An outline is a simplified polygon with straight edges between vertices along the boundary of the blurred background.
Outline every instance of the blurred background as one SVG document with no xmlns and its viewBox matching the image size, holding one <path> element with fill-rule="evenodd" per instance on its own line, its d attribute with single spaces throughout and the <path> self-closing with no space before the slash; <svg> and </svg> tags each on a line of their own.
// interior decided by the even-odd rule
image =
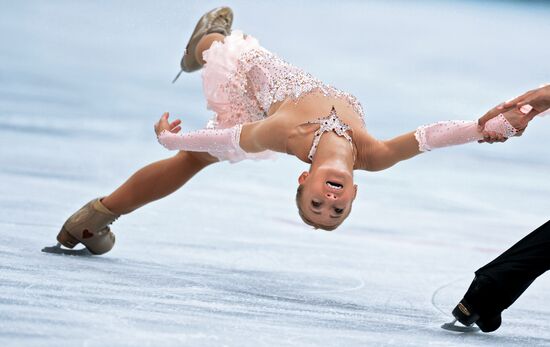
<svg viewBox="0 0 550 347">
<path fill-rule="evenodd" d="M 282 154 L 276 161 L 223 163 L 207 169 L 178 192 L 119 220 L 113 227 L 118 239 L 115 249 L 106 256 L 90 258 L 59 257 L 40 253 L 41 247 L 53 244 L 60 226 L 69 215 L 92 198 L 110 193 L 142 165 L 173 155 L 157 144 L 152 125 L 165 110 L 183 121 L 184 130 L 202 128 L 213 114 L 205 108 L 199 73 L 182 75 L 176 84 L 171 84 L 190 34 L 202 13 L 220 5 L 230 5 L 235 13 L 234 27 L 258 38 L 263 46 L 328 83 L 357 96 L 365 109 L 367 127 L 374 136 L 386 139 L 435 121 L 453 119 L 475 120 L 496 104 L 550 81 L 550 4 L 546 1 L 227 1 L 153 1 L 115 1 L 0 1 L 0 341 L 7 345 L 251 345 L 426 345 L 550 345 L 548 329 L 550 280 L 544 276 L 505 314 L 503 327 L 495 334 L 469 336 L 450 334 L 438 328 L 466 290 L 474 271 L 548 219 L 550 188 L 550 118 L 535 119 L 522 137 L 500 144 L 473 144 L 430 152 L 381 173 L 357 173 L 359 192 L 352 215 L 336 233 L 315 232 L 300 221 L 293 201 L 298 175 L 308 166 Z"/>
</svg>

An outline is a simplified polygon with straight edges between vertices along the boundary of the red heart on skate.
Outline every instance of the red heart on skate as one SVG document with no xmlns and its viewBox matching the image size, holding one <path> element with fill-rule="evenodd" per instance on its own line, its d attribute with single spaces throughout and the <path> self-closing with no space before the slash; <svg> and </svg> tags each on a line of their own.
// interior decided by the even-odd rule
<svg viewBox="0 0 550 347">
<path fill-rule="evenodd" d="M 90 238 L 94 236 L 94 234 L 90 232 L 89 231 L 88 229 L 84 229 L 82 233 L 82 237 L 85 239 L 86 239 Z"/>
</svg>

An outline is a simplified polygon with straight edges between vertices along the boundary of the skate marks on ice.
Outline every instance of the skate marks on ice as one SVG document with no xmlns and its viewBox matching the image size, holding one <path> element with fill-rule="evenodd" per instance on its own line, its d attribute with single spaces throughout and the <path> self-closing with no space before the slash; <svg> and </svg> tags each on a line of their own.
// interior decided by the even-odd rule
<svg viewBox="0 0 550 347">
<path fill-rule="evenodd" d="M 41 341 L 43 345 L 54 345 L 62 339 L 66 344 L 111 345 L 127 345 L 137 341 L 153 343 L 160 340 L 171 346 L 189 342 L 195 345 L 229 344 L 240 345 L 319 345 L 328 338 L 342 346 L 384 344 L 390 336 L 399 345 L 418 345 L 407 340 L 411 337 L 448 342 L 451 337 L 457 344 L 463 338 L 446 336 L 433 323 L 431 309 L 394 295 L 396 300 L 377 300 L 376 295 L 382 289 L 370 280 L 358 278 L 353 272 L 323 272 L 316 269 L 274 270 L 248 269 L 245 261 L 224 265 L 208 264 L 169 259 L 178 263 L 162 263 L 163 259 L 141 259 L 111 256 L 95 257 L 55 257 L 38 252 L 36 242 L 25 243 L 16 237 L 7 244 L 20 245 L 21 249 L 12 249 L 6 245 L 0 245 L 0 303 L 0 336 L 16 341 Z M 490 345 L 515 344 L 546 345 L 550 340 L 513 338 L 491 335 L 478 340 Z"/>
<path fill-rule="evenodd" d="M 388 330 L 384 322 L 397 314 L 410 315 L 409 311 L 391 310 L 385 305 L 369 305 L 354 300 L 355 295 L 341 296 L 342 290 L 362 287 L 363 283 L 353 276 L 341 275 L 314 274 L 303 271 L 269 271 L 238 269 L 229 267 L 187 263 L 179 264 L 161 264 L 154 261 L 138 261 L 131 259 L 108 257 L 52 257 L 37 251 L 30 244 L 12 252 L 0 246 L 0 271 L 10 276 L 0 282 L 0 316 L 2 335 L 19 339 L 45 339 L 44 345 L 54 345 L 56 339 L 66 339 L 65 343 L 84 341 L 93 345 L 108 341 L 114 337 L 118 343 L 133 341 L 149 332 L 158 338 L 179 339 L 187 332 L 204 342 L 215 336 L 222 336 L 223 342 L 248 340 L 258 344 L 274 345 L 282 338 L 280 333 L 266 333 L 266 328 L 287 332 L 281 345 L 291 345 L 292 341 L 307 340 L 322 342 L 320 331 L 331 332 L 350 342 L 359 339 L 366 331 L 377 332 Z M 247 329 L 230 333 L 226 331 L 236 325 Z M 408 329 L 406 324 L 394 326 L 396 332 Z M 61 328 L 71 326 L 71 333 Z M 420 319 L 425 314 L 417 313 Z M 344 337 L 352 332 L 353 337 Z"/>
</svg>

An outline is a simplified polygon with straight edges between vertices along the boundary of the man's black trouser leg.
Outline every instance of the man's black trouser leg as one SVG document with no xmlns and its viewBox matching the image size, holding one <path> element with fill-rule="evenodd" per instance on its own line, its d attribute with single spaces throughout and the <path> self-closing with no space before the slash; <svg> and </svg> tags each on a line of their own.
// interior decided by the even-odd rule
<svg viewBox="0 0 550 347">
<path fill-rule="evenodd" d="M 525 237 L 495 259 L 475 272 L 476 276 L 487 276 L 494 282 L 497 288 L 504 293 L 501 304 L 502 310 L 507 308 L 516 301 L 519 297 L 530 285 L 536 278 L 545 272 L 550 269 L 550 220 Z"/>
<path fill-rule="evenodd" d="M 495 259 L 475 272 L 476 276 L 469 288 L 462 301 L 452 313 L 461 321 L 465 320 L 469 323 L 473 319 L 483 331 L 494 331 L 500 326 L 500 313 L 514 303 L 538 276 L 550 269 L 550 220 L 543 225 L 525 237 Z M 462 316 L 462 320 L 457 315 Z M 466 313 L 468 317 L 464 318 Z"/>
</svg>

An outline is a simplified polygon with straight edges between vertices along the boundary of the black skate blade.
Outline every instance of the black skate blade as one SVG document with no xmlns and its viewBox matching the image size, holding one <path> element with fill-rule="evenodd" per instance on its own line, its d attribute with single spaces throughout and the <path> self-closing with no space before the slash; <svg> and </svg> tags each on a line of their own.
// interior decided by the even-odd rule
<svg viewBox="0 0 550 347">
<path fill-rule="evenodd" d="M 456 319 L 451 322 L 442 324 L 441 328 L 449 331 L 465 333 L 474 333 L 479 331 L 480 329 L 472 325 L 470 326 L 458 325 L 454 324 L 458 321 Z"/>
<path fill-rule="evenodd" d="M 181 70 L 180 71 L 173 80 L 172 83 L 172 84 L 175 83 L 178 78 L 179 78 L 183 71 L 183 69 Z"/>
<path fill-rule="evenodd" d="M 59 254 L 78 256 L 92 256 L 93 254 L 86 248 L 76 250 L 70 249 L 62 248 L 60 243 L 57 244 L 57 245 L 49 247 L 44 247 L 41 251 L 46 253 Z"/>
</svg>

